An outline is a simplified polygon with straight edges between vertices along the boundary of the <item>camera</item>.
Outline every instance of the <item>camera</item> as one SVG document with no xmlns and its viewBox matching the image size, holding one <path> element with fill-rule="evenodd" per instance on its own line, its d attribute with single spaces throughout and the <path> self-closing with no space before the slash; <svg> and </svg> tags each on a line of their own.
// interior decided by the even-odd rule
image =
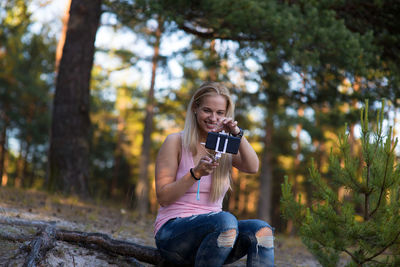
<svg viewBox="0 0 400 267">
<path fill-rule="evenodd" d="M 209 132 L 206 140 L 205 147 L 214 151 L 217 152 L 216 156 L 215 156 L 217 159 L 221 157 L 221 154 L 224 153 L 237 154 L 239 149 L 241 138 L 228 135 L 227 133 L 223 132 L 218 133 L 214 132 Z"/>
</svg>

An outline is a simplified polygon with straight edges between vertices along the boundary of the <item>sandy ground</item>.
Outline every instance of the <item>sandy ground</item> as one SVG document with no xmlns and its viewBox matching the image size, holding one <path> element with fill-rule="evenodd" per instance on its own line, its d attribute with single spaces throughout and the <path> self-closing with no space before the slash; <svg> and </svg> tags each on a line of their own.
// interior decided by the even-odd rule
<svg viewBox="0 0 400 267">
<path fill-rule="evenodd" d="M 107 205 L 103 203 L 84 203 L 75 198 L 62 198 L 58 196 L 50 196 L 42 192 L 20 190 L 0 188 L 0 215 L 24 219 L 50 221 L 56 222 L 58 227 L 73 230 L 105 233 L 116 239 L 129 241 L 148 246 L 155 246 L 153 236 L 153 224 L 154 218 L 150 216 L 146 218 L 138 218 L 135 213 L 113 205 Z M 58 241 L 55 247 L 49 251 L 40 266 L 86 267 L 97 266 L 137 266 L 134 259 L 109 255 L 89 248 L 85 248 L 67 243 Z M 275 266 L 307 266 L 311 267 L 320 266 L 313 256 L 309 253 L 297 237 L 289 237 L 277 234 L 275 242 Z M 27 253 L 20 248 L 23 243 L 0 240 L 0 266 L 22 266 Z M 16 234 L 34 235 L 36 230 L 32 228 L 0 225 L 0 231 Z M 232 267 L 237 266 L 246 266 L 246 259 L 244 258 L 239 261 L 226 266 Z M 143 264 L 147 267 L 152 265 Z"/>
</svg>

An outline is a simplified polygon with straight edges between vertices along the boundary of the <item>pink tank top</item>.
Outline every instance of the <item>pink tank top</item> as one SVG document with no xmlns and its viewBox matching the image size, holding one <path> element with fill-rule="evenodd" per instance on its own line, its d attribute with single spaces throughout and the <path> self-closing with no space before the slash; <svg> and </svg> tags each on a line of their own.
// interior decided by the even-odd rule
<svg viewBox="0 0 400 267">
<path fill-rule="evenodd" d="M 192 187 L 181 197 L 177 201 L 170 205 L 159 208 L 157 217 L 156 218 L 154 226 L 154 233 L 155 235 L 162 225 L 172 218 L 183 217 L 190 217 L 188 216 L 203 214 L 211 212 L 217 212 L 222 210 L 222 202 L 225 194 L 229 186 L 227 185 L 225 189 L 225 192 L 222 197 L 215 202 L 209 201 L 212 178 L 210 174 L 207 176 L 203 176 L 200 181 L 200 201 L 196 198 L 198 182 L 194 183 Z M 176 175 L 176 180 L 180 179 L 189 172 L 190 168 L 195 167 L 192 154 L 191 152 L 182 146 L 181 158 Z"/>
</svg>

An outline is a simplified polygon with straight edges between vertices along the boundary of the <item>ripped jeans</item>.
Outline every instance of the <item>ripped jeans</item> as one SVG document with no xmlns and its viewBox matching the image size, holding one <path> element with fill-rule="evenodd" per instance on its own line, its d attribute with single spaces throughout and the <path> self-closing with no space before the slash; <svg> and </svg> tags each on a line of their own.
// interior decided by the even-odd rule
<svg viewBox="0 0 400 267">
<path fill-rule="evenodd" d="M 176 218 L 170 220 L 162 226 L 155 236 L 156 244 L 163 258 L 177 266 L 189 266 L 216 267 L 236 261 L 247 254 L 247 266 L 274 266 L 274 253 L 272 229 L 267 223 L 261 220 L 242 220 L 238 221 L 235 216 L 228 212 L 223 211 L 182 218 Z"/>
</svg>

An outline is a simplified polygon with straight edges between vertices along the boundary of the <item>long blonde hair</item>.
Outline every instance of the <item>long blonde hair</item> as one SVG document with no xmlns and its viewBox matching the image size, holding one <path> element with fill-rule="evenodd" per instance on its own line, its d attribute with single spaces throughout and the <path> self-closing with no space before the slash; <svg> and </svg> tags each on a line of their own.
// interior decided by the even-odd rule
<svg viewBox="0 0 400 267">
<path fill-rule="evenodd" d="M 187 109 L 185 124 L 183 134 L 183 145 L 185 149 L 189 149 L 193 155 L 197 155 L 197 145 L 200 141 L 199 130 L 195 114 L 195 110 L 201 103 L 205 96 L 212 96 L 219 95 L 224 96 L 227 102 L 226 113 L 226 117 L 234 118 L 234 104 L 232 100 L 228 89 L 223 84 L 215 82 L 208 82 L 202 84 L 195 92 L 191 99 Z M 213 173 L 210 199 L 213 203 L 223 196 L 226 186 L 230 186 L 231 182 L 232 154 L 223 154 L 219 161 L 219 165 Z"/>
</svg>

